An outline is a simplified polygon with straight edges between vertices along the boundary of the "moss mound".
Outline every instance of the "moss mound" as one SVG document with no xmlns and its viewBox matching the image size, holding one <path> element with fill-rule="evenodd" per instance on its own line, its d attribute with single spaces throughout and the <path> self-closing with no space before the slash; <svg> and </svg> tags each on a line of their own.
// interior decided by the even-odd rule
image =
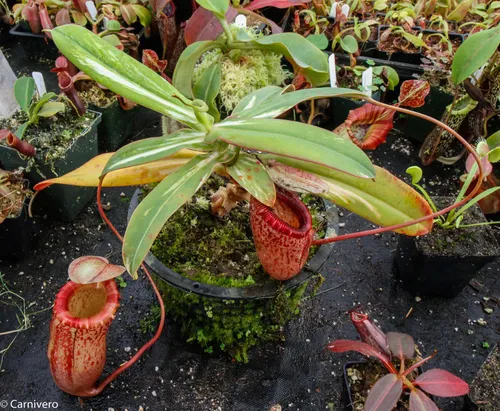
<svg viewBox="0 0 500 411">
<path fill-rule="evenodd" d="M 195 281 L 226 287 L 242 287 L 276 281 L 263 271 L 255 251 L 249 220 L 249 204 L 241 204 L 223 218 L 213 216 L 209 210 L 209 197 L 228 182 L 214 174 L 190 202 L 181 207 L 169 220 L 160 233 L 152 248 L 153 254 L 164 264 L 173 270 Z M 168 316 L 182 325 L 182 332 L 188 342 L 196 342 L 209 353 L 220 350 L 229 352 L 237 362 L 248 362 L 248 349 L 263 342 L 283 340 L 281 329 L 299 310 L 300 302 L 308 288 L 309 281 L 291 290 L 280 290 L 274 298 L 265 300 L 246 300 L 242 301 L 214 299 L 176 289 L 157 277 L 157 283 L 163 295 Z M 306 196 L 302 199 L 309 205 L 316 231 L 323 236 L 326 223 L 321 201 L 313 197 Z M 150 318 L 144 320 L 141 328 L 145 331 L 151 322 Z M 159 310 L 153 310 L 152 317 L 159 317 Z M 148 186 L 142 193 L 150 191 L 153 187 Z M 318 276 L 316 287 L 323 280 Z"/>
</svg>

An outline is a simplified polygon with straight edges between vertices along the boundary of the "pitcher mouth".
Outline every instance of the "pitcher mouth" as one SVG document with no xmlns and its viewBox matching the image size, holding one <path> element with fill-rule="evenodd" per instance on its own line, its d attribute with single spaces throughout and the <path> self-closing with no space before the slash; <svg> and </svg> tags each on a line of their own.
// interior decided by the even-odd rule
<svg viewBox="0 0 500 411">
<path fill-rule="evenodd" d="M 267 206 L 252 198 L 256 207 L 256 212 L 262 216 L 265 222 L 278 231 L 288 236 L 295 238 L 302 238 L 308 235 L 312 227 L 312 218 L 307 207 L 295 193 L 280 189 L 276 189 L 276 202 L 273 208 Z"/>
<path fill-rule="evenodd" d="M 87 329 L 105 325 L 112 321 L 119 306 L 119 301 L 120 295 L 118 289 L 114 280 L 109 280 L 101 283 L 91 284 L 80 284 L 70 281 L 61 289 L 56 298 L 53 311 L 56 318 L 63 324 L 74 328 Z"/>
</svg>

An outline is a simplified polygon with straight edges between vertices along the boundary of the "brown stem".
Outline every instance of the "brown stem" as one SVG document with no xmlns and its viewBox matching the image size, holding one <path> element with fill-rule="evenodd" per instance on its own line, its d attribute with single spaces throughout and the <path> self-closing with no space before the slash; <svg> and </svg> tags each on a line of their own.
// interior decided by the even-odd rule
<svg viewBox="0 0 500 411">
<path fill-rule="evenodd" d="M 85 114 L 86 110 L 85 106 L 83 102 L 79 96 L 74 86 L 74 83 L 72 78 L 67 71 L 62 71 L 58 73 L 58 82 L 60 90 L 66 95 L 73 104 L 76 109 L 77 113 L 81 116 Z"/>
<path fill-rule="evenodd" d="M 3 129 L 5 130 L 0 130 L 0 140 L 5 138 L 8 146 L 18 151 L 19 153 L 29 157 L 34 157 L 36 153 L 35 147 L 25 141 L 21 140 L 14 134 L 9 130 Z"/>
<path fill-rule="evenodd" d="M 404 223 L 375 229 L 328 238 L 318 239 L 312 242 L 313 245 L 319 245 L 341 241 L 396 230 L 420 223 L 425 221 L 432 220 L 449 212 L 450 211 L 463 205 L 473 198 L 481 187 L 484 173 L 480 158 L 472 146 L 461 136 L 457 132 L 447 125 L 429 116 L 410 110 L 400 107 L 396 107 L 379 102 L 368 97 L 362 99 L 370 103 L 406 114 L 415 116 L 431 122 L 441 127 L 458 139 L 473 156 L 478 166 L 479 177 L 472 191 L 461 201 L 432 214 Z"/>
</svg>

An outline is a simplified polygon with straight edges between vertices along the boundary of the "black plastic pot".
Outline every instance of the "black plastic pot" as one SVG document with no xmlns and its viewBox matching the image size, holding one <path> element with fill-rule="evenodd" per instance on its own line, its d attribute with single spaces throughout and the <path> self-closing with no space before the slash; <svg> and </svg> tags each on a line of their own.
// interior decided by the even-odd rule
<svg viewBox="0 0 500 411">
<path fill-rule="evenodd" d="M 162 263 L 149 251 L 144 261 L 160 278 L 175 288 L 201 295 L 206 297 L 229 300 L 248 300 L 267 299 L 274 298 L 277 294 L 279 288 L 283 286 L 287 289 L 297 286 L 306 281 L 320 270 L 330 255 L 334 247 L 334 242 L 321 246 L 299 274 L 287 281 L 281 282 L 274 282 L 263 285 L 256 285 L 245 287 L 233 287 L 229 288 L 206 284 L 194 281 L 168 268 Z M 325 237 L 335 236 L 339 227 L 338 212 L 336 206 L 329 202 L 325 201 L 327 223 L 328 221 Z M 138 207 L 141 190 L 137 188 L 131 200 L 128 213 L 128 222 L 137 206 Z"/>
<path fill-rule="evenodd" d="M 470 385 L 470 392 L 465 398 L 463 411 L 489 411 L 498 410 L 500 406 L 500 392 L 498 388 L 500 382 L 499 379 L 500 371 L 498 365 L 500 362 L 500 352 L 499 354 L 498 344 L 493 347 L 488 356 L 480 368 Z"/>
<path fill-rule="evenodd" d="M 98 127 L 98 146 L 101 151 L 114 151 L 122 145 L 130 134 L 129 130 L 132 124 L 131 117 L 136 109 L 128 110 L 123 110 L 116 99 L 109 107 L 102 108 L 92 105 L 89 107 L 93 110 L 102 114 L 101 121 Z"/>
<path fill-rule="evenodd" d="M 343 372 L 344 380 L 343 389 L 341 395 L 341 400 L 344 411 L 354 411 L 352 395 L 349 383 L 348 373 L 348 369 L 358 365 L 364 365 L 368 363 L 368 361 L 352 361 L 346 363 L 343 368 Z M 423 369 L 420 366 L 418 369 L 419 374 L 423 373 Z M 433 399 L 432 395 L 426 394 L 432 399 Z"/>
<path fill-rule="evenodd" d="M 106 108 L 100 108 L 92 105 L 91 109 L 102 114 L 102 120 L 98 127 L 98 142 L 99 150 L 108 152 L 115 151 L 123 145 L 126 140 L 138 138 L 147 128 L 155 124 L 159 123 L 159 114 L 145 107 L 139 105 L 130 110 L 123 110 L 116 100 L 112 105 Z"/>
<path fill-rule="evenodd" d="M 9 34 L 15 36 L 19 36 L 20 40 L 20 43 L 28 56 L 32 57 L 40 54 L 40 49 L 44 50 L 44 55 L 49 59 L 56 59 L 58 55 L 58 50 L 54 43 L 42 34 L 36 34 L 32 33 L 27 22 L 21 22 L 10 28 Z"/>
<path fill-rule="evenodd" d="M 460 42 L 460 45 L 465 40 L 466 36 L 463 34 L 451 32 L 448 33 L 448 38 L 451 40 L 456 40 Z M 423 37 L 427 34 L 444 34 L 443 32 L 429 29 L 424 29 L 426 30 L 422 30 Z"/>
<path fill-rule="evenodd" d="M 7 218 L 0 225 L 0 259 L 18 260 L 26 256 L 31 248 L 34 221 L 28 217 L 26 210 L 28 205 L 26 201 L 21 214 L 15 218 Z"/>
<path fill-rule="evenodd" d="M 478 245 L 478 251 L 474 252 L 463 247 L 459 250 L 451 249 L 453 243 L 460 243 L 465 240 L 471 235 L 466 228 L 447 230 L 448 236 L 443 240 L 443 236 L 437 237 L 438 228 L 434 228 L 432 232 L 422 237 L 411 237 L 400 235 L 395 257 L 395 262 L 404 289 L 417 296 L 455 297 L 464 288 L 483 266 L 493 261 L 500 256 L 500 248 L 490 226 L 476 227 L 477 231 L 472 241 Z M 467 220 L 467 224 L 486 222 L 485 218 L 478 206 L 475 205 L 468 210 L 468 215 L 473 215 L 473 220 Z M 434 199 L 438 207 L 451 204 L 454 198 L 438 197 Z M 446 244 L 450 240 L 450 244 Z"/>
<path fill-rule="evenodd" d="M 466 36 L 462 34 L 456 33 L 448 33 L 448 38 L 451 42 L 457 46 L 457 49 L 465 40 Z M 426 30 L 422 30 L 423 38 L 425 42 L 426 35 L 441 34 L 445 35 L 442 32 L 428 29 Z M 425 49 L 422 49 L 422 54 L 424 58 L 428 55 Z M 451 68 L 451 62 L 450 60 L 449 65 Z M 431 49 L 434 45 L 430 45 Z"/>
<path fill-rule="evenodd" d="M 410 115 L 397 115 L 395 123 L 395 127 L 402 132 L 405 137 L 418 142 L 423 143 L 425 139 L 435 126 L 434 124 L 429 121 Z M 447 106 L 453 102 L 453 95 L 447 93 L 436 87 L 431 87 L 430 93 L 425 99 L 425 103 L 422 107 L 411 109 L 416 112 L 424 114 L 439 120 L 445 112 Z M 387 99 L 390 100 L 397 100 L 400 88 L 398 87 L 392 92 L 388 92 Z"/>
<path fill-rule="evenodd" d="M 396 52 L 390 54 L 384 51 L 379 48 L 376 57 L 382 60 L 391 61 L 415 65 L 417 66 L 421 64 L 422 55 L 420 50 L 416 53 L 412 53 Z M 380 48 L 380 37 L 382 32 L 386 29 L 390 27 L 390 25 L 378 25 L 378 45 Z M 420 32 L 421 28 L 415 26 L 412 30 Z"/>
<path fill-rule="evenodd" d="M 458 34 L 456 31 L 458 27 L 458 26 L 457 22 L 447 20 L 448 25 L 449 33 Z M 430 25 L 430 20 L 425 20 L 426 26 L 428 29 L 429 30 L 434 30 Z M 439 33 L 439 30 L 438 31 Z"/>
<path fill-rule="evenodd" d="M 348 369 L 356 365 L 366 364 L 368 361 L 352 361 L 345 364 L 343 368 L 344 383 L 341 395 L 341 400 L 343 407 L 344 411 L 354 411 L 354 407 L 352 406 L 353 402 L 349 381 L 348 374 Z"/>
<path fill-rule="evenodd" d="M 56 184 L 40 191 L 33 203 L 34 213 L 42 212 L 46 213 L 52 217 L 67 222 L 72 221 L 90 200 L 94 197 L 96 189 L 91 187 L 81 187 Z M 53 178 L 63 175 L 78 168 L 98 154 L 97 133 L 97 127 L 101 119 L 101 113 L 95 113 L 96 117 L 92 124 L 74 143 L 67 151 L 64 157 L 56 161 L 54 165 L 55 174 L 41 159 L 37 159 L 37 165 L 40 173 L 34 169 L 25 175 L 32 185 L 36 184 L 46 179 Z M 5 146 L 0 146 L 0 160 L 8 170 L 26 166 L 26 162 L 20 158 L 17 151 Z"/>
<path fill-rule="evenodd" d="M 29 26 L 27 22 L 23 21 L 22 21 L 13 26 L 9 32 L 9 34 L 17 36 L 27 37 L 34 38 L 46 39 L 45 35 L 41 33 L 36 34 L 31 31 Z"/>
</svg>

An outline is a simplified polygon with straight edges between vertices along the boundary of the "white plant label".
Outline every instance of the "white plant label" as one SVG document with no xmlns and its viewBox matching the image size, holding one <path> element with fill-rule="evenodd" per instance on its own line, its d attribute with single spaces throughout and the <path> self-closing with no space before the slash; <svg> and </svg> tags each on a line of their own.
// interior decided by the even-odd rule
<svg viewBox="0 0 500 411">
<path fill-rule="evenodd" d="M 362 73 L 362 86 L 366 94 L 370 97 L 372 96 L 372 92 L 371 88 L 373 83 L 373 71 L 372 67 L 370 67 Z"/>
<path fill-rule="evenodd" d="M 85 4 L 90 15 L 95 22 L 97 15 L 97 13 L 98 13 L 95 5 L 93 1 L 87 1 Z"/>
<path fill-rule="evenodd" d="M 331 7 L 329 14 L 329 18 L 330 17 L 334 19 L 336 18 L 336 8 L 338 3 L 336 2 L 334 2 Z"/>
<path fill-rule="evenodd" d="M 32 72 L 32 76 L 35 82 L 39 97 L 47 93 L 46 87 L 42 73 L 38 72 Z"/>
<path fill-rule="evenodd" d="M 105 17 L 103 19 L 103 26 L 105 30 L 107 29 L 108 25 L 108 23 L 109 19 Z"/>
<path fill-rule="evenodd" d="M 472 80 L 472 84 L 474 84 L 475 85 L 480 78 L 486 66 L 486 64 L 484 64 L 484 65 L 474 72 Z"/>
<path fill-rule="evenodd" d="M 335 60 L 335 56 L 333 53 L 329 56 L 328 60 L 329 64 L 330 84 L 331 87 L 337 87 L 336 68 Z"/>
<path fill-rule="evenodd" d="M 345 4 L 343 5 L 342 6 L 341 11 L 343 15 L 347 18 L 348 18 L 350 10 L 350 6 L 346 4 Z"/>
<path fill-rule="evenodd" d="M 242 15 L 240 14 L 236 16 L 235 23 L 236 26 L 242 28 L 246 28 L 247 26 L 247 19 L 245 15 Z"/>
</svg>

